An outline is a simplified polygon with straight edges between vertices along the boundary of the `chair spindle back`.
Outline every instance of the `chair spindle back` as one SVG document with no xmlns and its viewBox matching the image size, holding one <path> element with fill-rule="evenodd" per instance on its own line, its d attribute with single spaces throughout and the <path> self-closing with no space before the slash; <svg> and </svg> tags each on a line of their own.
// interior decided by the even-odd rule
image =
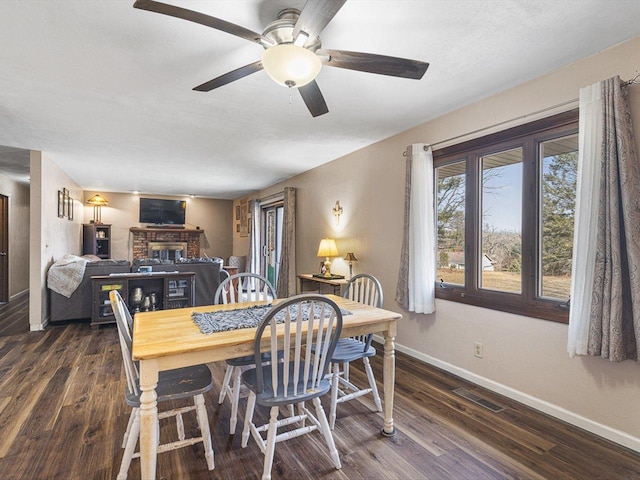
<svg viewBox="0 0 640 480">
<path fill-rule="evenodd" d="M 327 372 L 331 358 L 342 329 L 342 314 L 336 303 L 322 295 L 296 295 L 275 306 L 262 321 L 256 332 L 255 351 L 258 393 L 263 391 L 264 383 L 260 350 L 266 331 L 269 335 L 271 358 L 276 358 L 279 351 L 283 350 L 283 363 L 271 362 L 272 384 L 274 388 L 273 397 L 293 398 L 303 396 L 313 389 L 317 387 Z M 280 328 L 282 333 L 279 340 L 278 333 Z M 289 386 L 290 376 L 293 380 Z"/>
<path fill-rule="evenodd" d="M 109 292 L 110 303 L 116 319 L 120 343 L 127 383 L 128 390 L 135 395 L 141 394 L 138 387 L 139 372 L 132 358 L 132 334 L 133 320 L 120 294 L 116 289 Z"/>
<path fill-rule="evenodd" d="M 271 300 L 277 298 L 275 289 L 268 279 L 260 275 L 248 272 L 244 272 L 230 276 L 222 281 L 216 291 L 214 299 L 214 304 L 231 304 Z"/>
<path fill-rule="evenodd" d="M 383 291 L 380 282 L 373 275 L 367 274 L 357 274 L 351 278 L 343 294 L 344 298 L 360 303 L 376 307 L 381 308 L 383 304 Z M 372 334 L 367 334 L 353 337 L 351 337 L 366 344 L 367 349 L 371 344 L 372 338 Z"/>
</svg>

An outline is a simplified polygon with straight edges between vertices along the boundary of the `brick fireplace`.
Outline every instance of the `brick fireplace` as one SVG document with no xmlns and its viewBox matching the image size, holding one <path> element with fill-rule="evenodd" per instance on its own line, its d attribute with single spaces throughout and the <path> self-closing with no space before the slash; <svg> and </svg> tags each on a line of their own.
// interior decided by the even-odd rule
<svg viewBox="0 0 640 480">
<path fill-rule="evenodd" d="M 191 258 L 195 258 L 200 257 L 200 235 L 204 233 L 204 230 L 165 228 L 146 228 L 132 227 L 130 230 L 133 236 L 133 260 L 144 258 L 160 258 L 173 260 L 180 257 Z"/>
</svg>

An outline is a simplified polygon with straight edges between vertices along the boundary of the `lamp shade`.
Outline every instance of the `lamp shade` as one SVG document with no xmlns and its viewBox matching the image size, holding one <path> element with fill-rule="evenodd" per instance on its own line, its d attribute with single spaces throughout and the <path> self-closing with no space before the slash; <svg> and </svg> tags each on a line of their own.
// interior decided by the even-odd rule
<svg viewBox="0 0 640 480">
<path fill-rule="evenodd" d="M 87 201 L 88 206 L 89 205 L 96 206 L 107 206 L 108 204 L 108 200 L 100 195 L 101 194 L 96 194 Z"/>
<path fill-rule="evenodd" d="M 335 257 L 339 256 L 336 244 L 334 239 L 328 238 L 323 238 L 320 243 L 317 255 L 319 257 Z"/>
<path fill-rule="evenodd" d="M 296 46 L 291 44 L 281 44 L 269 48 L 264 51 L 262 55 L 262 65 L 267 74 L 277 83 L 289 87 L 301 87 L 311 82 L 319 73 L 322 65 L 320 59 L 314 52 L 303 47 Z"/>
<path fill-rule="evenodd" d="M 358 261 L 358 260 L 354 253 L 352 252 L 348 252 L 344 258 L 344 260 L 345 260 L 349 262 Z"/>
</svg>

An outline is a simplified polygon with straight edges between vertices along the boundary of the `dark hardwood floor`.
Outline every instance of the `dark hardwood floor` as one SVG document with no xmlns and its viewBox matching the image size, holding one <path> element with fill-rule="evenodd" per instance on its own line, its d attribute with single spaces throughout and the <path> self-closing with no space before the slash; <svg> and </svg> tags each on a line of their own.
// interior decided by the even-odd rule
<svg viewBox="0 0 640 480">
<path fill-rule="evenodd" d="M 370 410 L 372 403 L 368 397 L 340 405 L 334 436 L 343 466 L 340 472 L 332 468 L 320 435 L 316 433 L 276 445 L 273 479 L 555 479 L 640 479 L 640 455 L 530 409 L 404 355 L 398 354 L 394 420 L 399 434 L 387 439 L 379 434 L 383 416 Z M 0 307 L 0 479 L 115 479 L 122 456 L 121 442 L 130 411 L 123 399 L 124 379 L 116 329 L 108 327 L 93 330 L 84 322 L 46 328 L 45 332 L 28 332 L 27 295 Z M 201 444 L 158 456 L 158 477 L 165 479 L 255 479 L 261 476 L 263 456 L 251 440 L 246 450 L 240 447 L 241 422 L 236 436 L 228 436 L 230 404 L 217 405 L 219 383 L 206 396 L 215 453 L 215 471 L 207 471 Z M 452 390 L 461 387 L 507 408 L 496 414 L 454 394 Z M 140 477 L 139 460 L 133 460 L 128 478 Z M 382 380 L 380 354 L 372 361 L 377 379 Z M 212 364 L 215 378 L 223 379 L 223 364 Z M 354 366 L 352 376 L 359 384 L 365 380 L 363 372 Z M 173 424 L 161 425 L 162 438 L 173 433 Z M 194 430 L 195 420 L 185 417 L 185 429 Z M 242 414 L 246 402 L 241 400 Z"/>
</svg>

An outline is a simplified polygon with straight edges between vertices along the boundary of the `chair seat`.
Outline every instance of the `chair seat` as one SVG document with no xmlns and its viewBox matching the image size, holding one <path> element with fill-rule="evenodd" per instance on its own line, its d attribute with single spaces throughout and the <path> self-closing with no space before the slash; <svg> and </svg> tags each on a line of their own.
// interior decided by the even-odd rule
<svg viewBox="0 0 640 480">
<path fill-rule="evenodd" d="M 256 403 L 265 406 L 274 406 L 291 404 L 291 397 L 297 394 L 296 403 L 303 402 L 325 394 L 330 390 L 331 384 L 330 379 L 321 379 L 317 387 L 312 389 L 310 381 L 306 386 L 298 382 L 298 393 L 294 393 L 293 361 L 290 366 L 287 392 L 288 396 L 284 397 L 284 382 L 280 381 L 276 397 L 274 396 L 273 385 L 272 369 L 271 365 L 262 366 L 264 385 L 263 393 L 257 393 L 257 368 L 250 369 L 242 373 L 242 381 L 245 386 L 256 393 Z M 278 377 L 283 379 L 284 364 L 278 363 Z M 304 363 L 302 362 L 299 368 L 301 377 L 304 370 Z"/>
<path fill-rule="evenodd" d="M 366 357 L 371 357 L 376 355 L 376 350 L 372 345 L 364 352 L 365 344 L 352 338 L 340 338 L 337 343 L 335 350 L 331 359 L 332 363 L 340 363 L 351 362 L 358 359 Z"/>
<path fill-rule="evenodd" d="M 212 376 L 211 371 L 208 366 L 203 364 L 195 366 L 163 371 L 159 371 L 159 377 L 158 384 L 156 388 L 158 402 L 187 398 L 191 398 L 196 395 L 204 393 L 210 390 L 212 386 Z M 140 407 L 140 395 L 136 395 L 127 391 L 125 397 L 126 402 L 130 407 Z M 139 380 L 138 383 L 138 391 L 139 389 Z"/>
<path fill-rule="evenodd" d="M 226 363 L 231 366 L 238 367 L 254 365 L 255 363 L 255 359 L 254 355 L 249 355 L 247 356 L 239 357 L 231 359 L 226 360 Z M 271 362 L 271 352 L 265 352 L 261 354 L 262 362 L 266 363 Z M 283 358 L 283 352 L 279 350 L 278 354 L 278 358 Z"/>
</svg>

